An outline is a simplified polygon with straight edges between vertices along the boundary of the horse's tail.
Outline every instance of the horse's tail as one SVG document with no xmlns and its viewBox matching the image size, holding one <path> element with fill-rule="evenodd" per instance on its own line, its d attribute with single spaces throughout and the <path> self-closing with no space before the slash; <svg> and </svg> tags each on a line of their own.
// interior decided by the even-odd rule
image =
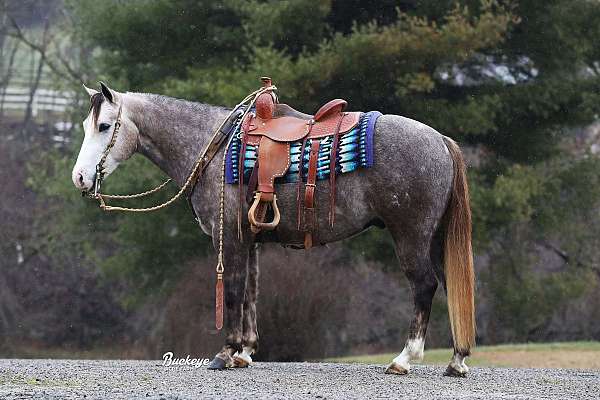
<svg viewBox="0 0 600 400">
<path fill-rule="evenodd" d="M 475 319 L 474 292 L 474 273 L 472 247 L 471 242 L 472 232 L 471 213 L 465 163 L 460 148 L 451 138 L 443 137 L 453 161 L 453 182 L 451 194 L 445 217 L 444 266 L 449 317 L 455 350 L 464 355 L 470 354 L 470 350 L 475 344 L 475 332 L 476 328 Z"/>
</svg>

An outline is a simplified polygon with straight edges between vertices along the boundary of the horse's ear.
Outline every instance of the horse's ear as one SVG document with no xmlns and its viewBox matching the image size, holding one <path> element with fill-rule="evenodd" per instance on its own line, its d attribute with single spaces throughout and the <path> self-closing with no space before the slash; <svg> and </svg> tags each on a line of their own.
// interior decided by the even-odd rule
<svg viewBox="0 0 600 400">
<path fill-rule="evenodd" d="M 83 87 L 86 91 L 90 97 L 90 98 L 95 94 L 100 93 L 97 90 L 89 88 L 84 84 L 82 84 Z"/>
<path fill-rule="evenodd" d="M 101 91 L 103 95 L 109 102 L 114 104 L 116 102 L 116 98 L 117 98 L 116 92 L 111 89 L 104 83 L 100 81 Z"/>
</svg>

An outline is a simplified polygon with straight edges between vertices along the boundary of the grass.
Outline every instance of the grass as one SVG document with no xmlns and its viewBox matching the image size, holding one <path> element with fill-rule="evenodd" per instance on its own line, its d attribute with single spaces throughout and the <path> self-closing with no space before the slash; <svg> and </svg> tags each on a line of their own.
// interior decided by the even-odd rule
<svg viewBox="0 0 600 400">
<path fill-rule="evenodd" d="M 146 359 L 144 353 L 139 349 L 134 346 L 118 345 L 97 347 L 88 350 L 68 347 L 53 347 L 49 348 L 44 346 L 25 343 L 19 344 L 14 344 L 10 343 L 0 350 L 0 358 L 46 359 L 100 360 L 129 359 Z"/>
<path fill-rule="evenodd" d="M 494 346 L 481 346 L 474 349 L 472 357 L 468 359 L 468 364 L 472 366 L 509 367 L 552 368 L 600 369 L 600 342 L 583 341 L 575 342 L 537 343 L 500 345 Z M 381 354 L 352 356 L 328 359 L 325 361 L 334 362 L 380 364 L 388 364 L 398 353 Z M 415 364 L 446 365 L 452 356 L 452 349 L 432 349 L 425 351 L 424 360 Z"/>
</svg>

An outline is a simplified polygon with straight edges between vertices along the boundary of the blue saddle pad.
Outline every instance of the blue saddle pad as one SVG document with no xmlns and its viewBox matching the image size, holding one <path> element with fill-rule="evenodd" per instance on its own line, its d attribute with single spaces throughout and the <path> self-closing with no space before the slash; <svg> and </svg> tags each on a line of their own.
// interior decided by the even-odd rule
<svg viewBox="0 0 600 400">
<path fill-rule="evenodd" d="M 337 151 L 336 174 L 347 173 L 362 167 L 367 168 L 373 166 L 373 139 L 375 122 L 382 113 L 375 111 L 361 114 L 359 122 L 355 128 L 341 135 Z M 231 184 L 237 183 L 239 178 L 238 163 L 241 146 L 240 132 L 241 128 L 241 121 L 237 121 L 233 129 L 234 136 L 229 146 L 226 157 L 226 183 Z M 317 171 L 317 180 L 328 179 L 330 172 L 330 157 L 333 135 L 320 139 L 319 153 Z M 290 148 L 291 164 L 286 174 L 282 177 L 275 179 L 275 183 L 284 183 L 297 182 L 301 147 L 302 141 L 292 142 Z M 256 162 L 258 154 L 258 146 L 247 145 L 244 162 L 243 181 L 247 183 Z M 308 172 L 308 166 L 311 143 L 310 138 L 305 146 L 303 168 L 303 178 L 306 179 Z"/>
</svg>

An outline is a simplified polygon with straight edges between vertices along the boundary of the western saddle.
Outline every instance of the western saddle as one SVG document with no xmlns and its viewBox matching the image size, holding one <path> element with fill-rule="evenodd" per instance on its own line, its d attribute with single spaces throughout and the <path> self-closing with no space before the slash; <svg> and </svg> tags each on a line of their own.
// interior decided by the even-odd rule
<svg viewBox="0 0 600 400">
<path fill-rule="evenodd" d="M 280 221 L 280 215 L 274 186 L 275 178 L 285 176 L 291 164 L 290 147 L 292 142 L 302 141 L 300 154 L 297 192 L 298 212 L 298 229 L 305 232 L 304 247 L 309 249 L 313 243 L 313 236 L 316 230 L 315 211 L 315 204 L 314 200 L 320 142 L 326 137 L 333 137 L 329 160 L 330 202 L 329 223 L 333 228 L 335 209 L 335 184 L 337 152 L 340 135 L 353 129 L 359 122 L 361 112 L 344 112 L 347 102 L 341 99 L 335 99 L 328 102 L 319 109 L 314 116 L 303 114 L 284 104 L 278 104 L 277 98 L 273 90 L 266 90 L 255 99 L 255 113 L 249 113 L 242 123 L 242 137 L 238 171 L 243 171 L 245 151 L 247 145 L 258 146 L 258 157 L 248 185 L 248 193 L 254 193 L 254 199 L 248 213 L 250 226 L 253 233 L 275 229 Z M 310 140 L 308 170 L 304 193 L 304 216 L 301 211 L 301 188 L 303 183 L 305 149 Z M 240 217 L 243 198 L 243 172 L 240 176 Z M 272 80 L 264 76 L 261 80 L 264 88 L 272 87 Z M 273 219 L 269 222 L 265 221 L 269 205 L 273 211 Z"/>
</svg>

